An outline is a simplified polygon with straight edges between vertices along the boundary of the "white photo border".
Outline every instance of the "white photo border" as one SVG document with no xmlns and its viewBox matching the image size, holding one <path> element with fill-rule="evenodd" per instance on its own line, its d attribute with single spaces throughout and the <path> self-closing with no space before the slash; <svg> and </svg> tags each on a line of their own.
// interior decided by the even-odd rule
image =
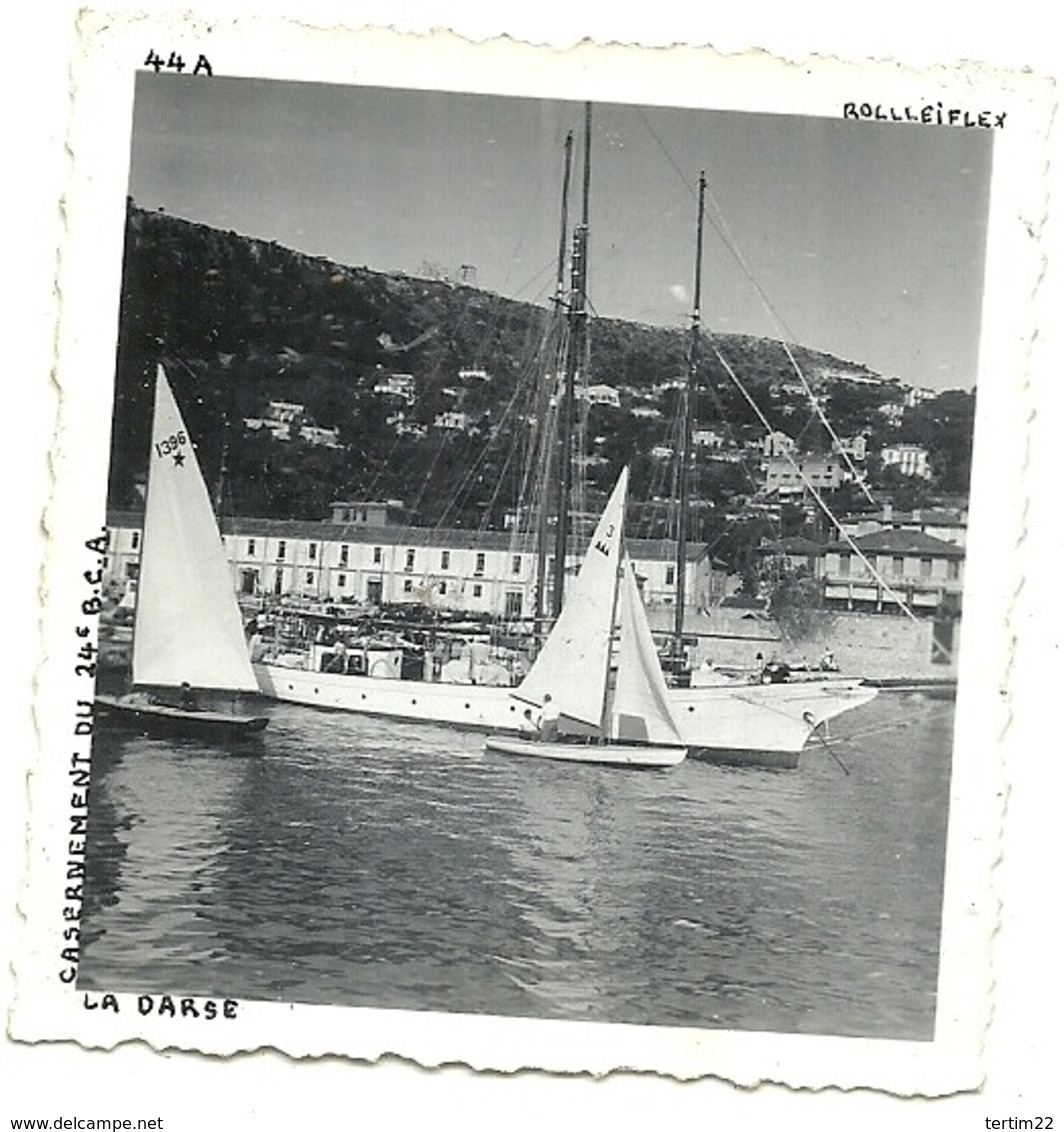
<svg viewBox="0 0 1064 1132">
<path fill-rule="evenodd" d="M 139 1038 L 154 1046 L 222 1055 L 268 1047 L 296 1056 L 337 1054 L 370 1061 L 392 1053 L 428 1067 L 454 1063 L 507 1072 L 526 1068 L 599 1074 L 627 1068 L 685 1078 L 713 1075 L 748 1087 L 766 1080 L 810 1088 L 867 1086 L 905 1095 L 940 1095 L 979 1086 L 982 1046 L 993 1003 L 989 945 L 998 917 L 991 872 L 999 852 L 1013 639 L 1010 618 L 1021 580 L 1019 553 L 1024 531 L 1028 361 L 1034 337 L 1034 296 L 1044 267 L 1038 234 L 1045 217 L 1050 85 L 1034 76 L 973 65 L 915 72 L 888 63 L 782 62 L 760 52 L 723 57 L 706 48 L 649 49 L 581 44 L 564 52 L 503 41 L 474 43 L 447 33 L 411 37 L 382 29 L 318 29 L 277 20 L 214 22 L 185 17 L 126 18 L 88 12 L 80 16 L 80 50 L 72 72 L 74 94 L 59 280 L 62 315 L 57 336 L 55 379 L 61 392 L 60 420 L 53 450 L 54 489 L 46 517 L 49 542 L 36 713 L 40 748 L 31 777 L 29 867 L 20 902 L 26 929 L 15 962 L 17 983 L 10 1030 L 20 1041 L 67 1040 L 102 1049 Z M 871 105 L 955 105 L 1007 113 L 1007 126 L 996 133 L 980 363 L 965 620 L 954 756 L 936 1033 L 933 1042 L 897 1042 L 240 1002 L 234 1019 L 199 1020 L 139 1015 L 135 995 L 119 994 L 120 1013 L 84 1009 L 83 996 L 61 977 L 66 891 L 77 886 L 68 869 L 78 837 L 76 796 L 89 746 L 78 726 L 93 685 L 73 672 L 92 553 L 86 547 L 103 521 L 134 76 L 153 42 L 193 58 L 206 53 L 219 75 L 688 106 L 839 117 L 858 88 Z"/>
</svg>

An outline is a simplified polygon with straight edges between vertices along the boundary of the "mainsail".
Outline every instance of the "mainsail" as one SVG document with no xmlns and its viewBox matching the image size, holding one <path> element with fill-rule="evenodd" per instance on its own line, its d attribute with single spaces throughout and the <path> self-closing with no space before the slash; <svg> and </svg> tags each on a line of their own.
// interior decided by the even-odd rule
<svg viewBox="0 0 1064 1132">
<path fill-rule="evenodd" d="M 624 469 L 597 524 L 579 573 L 569 585 L 564 606 L 552 630 L 524 680 L 514 694 L 519 699 L 542 705 L 548 693 L 561 716 L 598 729 L 602 724 L 609 665 L 628 477 L 628 470 Z"/>
<path fill-rule="evenodd" d="M 225 550 L 194 449 L 161 365 L 157 373 L 147 498 L 139 570 L 133 656 L 133 682 L 138 685 L 177 687 L 186 681 L 199 688 L 257 691 L 257 683 L 250 663 Z"/>
<path fill-rule="evenodd" d="M 616 684 L 612 704 L 610 738 L 625 741 L 681 745 L 682 741 L 671 716 L 664 679 L 631 561 L 625 555 L 620 586 L 620 642 L 618 651 Z"/>
</svg>

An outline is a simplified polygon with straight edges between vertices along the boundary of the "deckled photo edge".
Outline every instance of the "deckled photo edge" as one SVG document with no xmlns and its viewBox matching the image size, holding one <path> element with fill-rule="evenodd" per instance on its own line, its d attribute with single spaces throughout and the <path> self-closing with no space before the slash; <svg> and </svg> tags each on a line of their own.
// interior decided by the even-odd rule
<svg viewBox="0 0 1064 1132">
<path fill-rule="evenodd" d="M 138 1036 L 154 1044 L 221 1053 L 270 1045 L 300 1056 L 337 1052 L 373 1058 L 390 1051 L 428 1065 L 457 1060 L 485 1068 L 540 1067 L 601 1073 L 624 1064 L 679 1076 L 717 1075 L 745 1083 L 772 1077 L 760 1068 L 778 1055 L 788 1084 L 864 1085 L 929 1095 L 978 1084 L 977 1052 L 991 1007 L 988 959 L 995 909 L 985 881 L 997 853 L 1003 779 L 998 744 L 988 750 L 988 731 L 1005 744 L 1008 639 L 1002 626 L 1019 578 L 1014 563 L 1001 561 L 988 511 L 1005 509 L 1019 538 L 1023 423 L 1028 409 L 1012 375 L 1022 374 L 1032 332 L 1028 302 L 1041 272 L 1035 240 L 1017 257 L 1018 226 L 1037 222 L 1045 194 L 1035 184 L 1049 93 L 1027 76 L 985 92 L 1022 122 L 1024 113 L 1040 120 L 1032 128 L 999 135 L 995 157 L 973 493 L 971 598 L 966 637 L 994 643 L 994 672 L 970 644 L 962 654 L 956 753 L 983 752 L 981 774 L 966 766 L 954 775 L 943 955 L 979 953 L 963 970 L 942 962 L 938 1035 L 933 1047 L 843 1039 L 689 1031 L 654 1033 L 650 1028 L 240 1003 L 240 1022 L 227 1030 L 127 1015 L 114 1019 L 84 1012 L 75 990 L 61 981 L 63 933 L 77 925 L 77 854 L 72 851 L 83 827 L 69 797 L 80 790 L 89 753 L 82 704 L 91 700 L 91 685 L 75 675 L 80 628 L 92 627 L 90 575 L 103 511 L 133 77 L 146 37 L 188 38 L 187 24 L 143 21 L 129 27 L 108 20 L 88 30 L 79 66 L 70 142 L 74 166 L 66 204 L 68 229 L 60 267 L 63 304 L 58 353 L 63 404 L 54 460 L 56 483 L 47 521 L 51 539 L 38 715 L 42 745 L 32 784 L 31 866 L 23 899 L 29 931 L 21 952 L 13 1032 L 26 1040 L 68 1038 L 103 1047 Z M 387 57 L 359 51 L 363 33 L 313 33 L 305 29 L 241 24 L 192 35 L 216 57 L 241 56 L 245 72 L 309 78 L 380 85 L 463 88 L 469 70 L 453 66 L 454 52 L 470 53 L 496 90 L 621 100 L 700 104 L 697 68 L 681 75 L 673 62 L 667 91 L 658 72 L 648 98 L 644 55 L 635 49 L 579 47 L 597 58 L 593 77 L 558 53 L 506 44 L 475 45 L 371 32 L 375 48 L 389 40 Z M 845 98 L 809 97 L 791 67 L 739 58 L 727 61 L 729 89 L 714 105 L 745 104 L 756 90 L 758 109 L 778 108 L 784 88 L 805 114 L 833 116 Z M 920 76 L 864 66 L 860 84 L 889 88 L 891 99 L 928 101 L 950 89 L 970 90 L 967 78 L 947 72 L 934 75 L 932 92 Z M 1001 465 L 1017 473 L 1002 484 L 985 458 L 992 421 L 1009 420 Z M 825 67 L 827 88 L 852 85 L 853 69 L 833 62 Z M 589 1064 L 587 1034 L 603 1039 L 598 1059 Z M 253 64 L 240 48 L 251 37 L 258 48 Z M 655 52 L 649 70 L 670 62 Z M 777 71 L 772 91 L 766 90 L 765 75 Z M 1006 332 L 994 331 L 1008 311 Z M 973 1003 L 972 983 L 985 989 Z"/>
</svg>

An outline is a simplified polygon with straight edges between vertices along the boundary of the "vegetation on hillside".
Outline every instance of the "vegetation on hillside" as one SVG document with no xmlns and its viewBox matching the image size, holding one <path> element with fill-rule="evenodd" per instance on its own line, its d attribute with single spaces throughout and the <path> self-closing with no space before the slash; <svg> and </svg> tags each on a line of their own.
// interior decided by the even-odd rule
<svg viewBox="0 0 1064 1132">
<path fill-rule="evenodd" d="M 225 510 L 268 517 L 322 519 L 336 498 L 399 499 L 424 524 L 498 527 L 520 500 L 522 457 L 533 431 L 535 385 L 558 365 L 551 353 L 549 311 L 462 285 L 340 265 L 276 245 L 139 209 L 129 202 L 117 358 L 109 506 L 137 507 L 145 474 L 154 366 L 165 364 L 210 484 L 225 483 Z M 685 369 L 687 343 L 681 331 L 599 319 L 593 323 L 590 380 L 622 390 L 622 405 L 591 404 L 585 419 L 591 490 L 607 490 L 623 463 L 631 463 L 633 499 L 669 497 L 675 488 L 659 449 L 674 445 L 679 392 L 667 385 Z M 872 376 L 860 365 L 792 345 L 797 361 L 812 378 L 839 435 L 867 434 L 872 453 L 889 440 L 924 444 L 934 453 L 934 479 L 929 485 L 898 484 L 909 493 L 964 490 L 969 472 L 973 396 L 955 391 L 924 403 L 893 426 L 878 409 L 901 388 L 888 382 L 858 385 L 815 377 L 823 372 Z M 782 343 L 724 334 L 707 342 L 697 376 L 696 420 L 739 446 L 764 435 L 764 426 L 715 355 L 722 352 L 772 425 L 810 451 L 828 451 L 831 442 L 797 380 Z M 761 530 L 726 518 L 754 490 L 749 467 L 715 460 L 697 450 L 692 536 L 713 541 L 730 561 L 749 557 Z M 275 400 L 303 406 L 302 423 L 337 430 L 336 447 L 302 438 L 297 423 L 283 441 L 244 426 L 245 418 L 264 418 Z M 413 402 L 374 391 L 389 374 L 412 374 L 418 392 Z M 438 428 L 440 414 L 461 413 L 462 427 Z M 472 367 L 488 371 L 491 380 L 458 377 Z"/>
</svg>

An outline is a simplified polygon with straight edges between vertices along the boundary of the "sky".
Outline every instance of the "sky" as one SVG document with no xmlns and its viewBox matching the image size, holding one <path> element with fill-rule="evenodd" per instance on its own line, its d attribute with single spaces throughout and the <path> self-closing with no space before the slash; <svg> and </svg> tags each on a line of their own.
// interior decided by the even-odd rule
<svg viewBox="0 0 1064 1132">
<path fill-rule="evenodd" d="M 971 389 L 975 384 L 992 148 L 990 132 L 804 117 L 604 104 L 592 108 L 589 301 L 598 315 L 672 326 L 689 325 L 694 267 L 698 175 L 704 168 L 708 183 L 702 314 L 706 330 L 781 337 L 861 364 L 914 386 Z M 511 298 L 544 302 L 554 287 L 565 135 L 575 132 L 570 218 L 580 211 L 584 110 L 578 103 L 419 91 L 143 73 L 137 75 L 129 192 L 138 205 L 350 264 L 420 275 L 428 263 L 458 274 L 463 264 L 475 267 L 477 285 Z"/>
</svg>

